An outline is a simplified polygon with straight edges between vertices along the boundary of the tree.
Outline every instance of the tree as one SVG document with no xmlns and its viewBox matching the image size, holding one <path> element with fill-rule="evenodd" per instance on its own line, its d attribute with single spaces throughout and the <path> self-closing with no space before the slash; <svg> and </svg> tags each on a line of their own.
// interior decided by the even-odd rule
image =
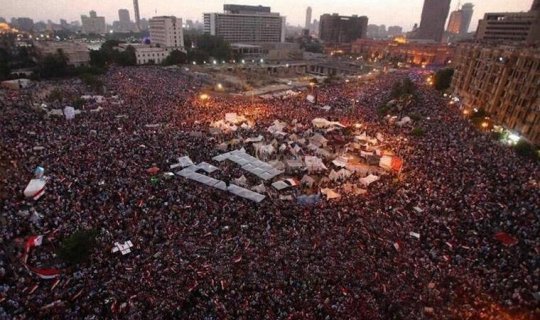
<svg viewBox="0 0 540 320">
<path fill-rule="evenodd" d="M 437 71 L 434 77 L 434 85 L 437 90 L 442 91 L 446 90 L 450 87 L 452 80 L 454 72 L 454 69 L 450 68 L 447 68 Z"/>
<path fill-rule="evenodd" d="M 9 78 L 10 72 L 10 67 L 9 63 L 10 59 L 9 53 L 4 49 L 0 47 L 0 80 L 4 80 Z"/>
<path fill-rule="evenodd" d="M 520 139 L 514 147 L 517 153 L 522 156 L 527 157 L 538 159 L 539 157 L 538 150 L 530 143 L 523 139 Z"/>
<path fill-rule="evenodd" d="M 68 59 L 61 49 L 57 49 L 59 50 L 55 53 L 46 55 L 41 61 L 39 65 L 39 73 L 43 78 L 60 77 L 66 76 L 68 73 Z"/>
<path fill-rule="evenodd" d="M 188 49 L 188 59 L 191 61 L 196 61 L 199 63 L 210 60 L 210 57 L 220 60 L 229 60 L 233 57 L 233 53 L 229 43 L 224 40 L 223 38 L 206 34 L 194 34 L 185 37 L 185 45 Z"/>
<path fill-rule="evenodd" d="M 80 77 L 83 82 L 93 90 L 97 92 L 100 92 L 104 84 L 102 80 L 101 80 L 96 76 L 92 74 L 88 73 L 83 73 Z"/>
<path fill-rule="evenodd" d="M 135 49 L 134 47 L 130 45 L 123 52 L 119 52 L 117 56 L 116 63 L 117 63 L 122 66 L 133 66 L 137 64 Z"/>
<path fill-rule="evenodd" d="M 170 53 L 163 62 L 163 65 L 167 66 L 172 65 L 182 64 L 186 63 L 187 59 L 187 55 L 183 52 L 178 50 L 174 50 L 170 52 Z"/>
<path fill-rule="evenodd" d="M 411 135 L 415 136 L 416 137 L 420 137 L 425 135 L 425 130 L 421 128 L 417 127 L 416 127 L 411 131 Z"/>
<path fill-rule="evenodd" d="M 63 240 L 57 252 L 58 256 L 67 262 L 71 264 L 77 264 L 86 260 L 87 260 L 96 244 L 96 238 L 98 234 L 97 230 L 92 229 L 90 230 L 78 230 L 71 235 L 67 238 Z"/>
</svg>

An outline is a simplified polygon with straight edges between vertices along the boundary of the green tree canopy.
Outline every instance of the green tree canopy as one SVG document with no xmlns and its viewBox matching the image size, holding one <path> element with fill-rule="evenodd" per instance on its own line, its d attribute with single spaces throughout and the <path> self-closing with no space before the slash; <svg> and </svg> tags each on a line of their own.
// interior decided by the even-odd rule
<svg viewBox="0 0 540 320">
<path fill-rule="evenodd" d="M 446 90 L 450 87 L 452 80 L 454 72 L 454 69 L 450 68 L 447 68 L 437 71 L 434 77 L 434 85 L 437 90 L 442 91 Z"/>
<path fill-rule="evenodd" d="M 96 244 L 96 237 L 99 233 L 95 230 L 91 229 L 92 230 L 79 230 L 75 232 L 71 235 L 62 241 L 57 253 L 60 258 L 71 264 L 77 264 L 84 261 L 88 259 L 92 251 Z"/>
<path fill-rule="evenodd" d="M 184 64 L 187 60 L 187 54 L 179 50 L 174 50 L 170 52 L 170 53 L 163 62 L 163 65 L 169 66 L 170 65 Z"/>
</svg>

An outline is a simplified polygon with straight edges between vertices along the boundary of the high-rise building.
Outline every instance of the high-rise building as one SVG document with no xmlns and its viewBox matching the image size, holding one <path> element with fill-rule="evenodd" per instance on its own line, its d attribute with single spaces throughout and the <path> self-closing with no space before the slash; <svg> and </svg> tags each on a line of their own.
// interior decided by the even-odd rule
<svg viewBox="0 0 540 320">
<path fill-rule="evenodd" d="M 540 11 L 532 11 L 528 12 L 518 12 L 496 13 L 486 13 L 483 18 L 479 22 L 476 34 L 476 39 L 484 41 L 497 41 L 518 42 L 535 43 L 540 42 Z"/>
<path fill-rule="evenodd" d="M 538 85 L 540 81 L 540 49 L 531 47 L 488 44 L 459 44 L 454 58 L 455 72 L 452 82 L 452 89 L 455 94 L 460 97 L 464 107 L 468 109 L 484 108 L 496 122 L 522 135 L 535 144 L 540 145 L 540 96 L 538 92 Z"/>
<path fill-rule="evenodd" d="M 368 18 L 365 16 L 352 15 L 354 16 L 341 16 L 336 13 L 334 14 L 325 14 L 320 17 L 319 36 L 320 39 L 328 43 L 350 43 L 358 39 L 365 38 L 367 34 Z"/>
<path fill-rule="evenodd" d="M 137 30 L 137 31 L 141 31 L 140 14 L 138 0 L 133 0 L 134 8 L 135 23 Z"/>
<path fill-rule="evenodd" d="M 122 9 L 118 10 L 119 20 L 117 24 L 113 22 L 113 25 L 117 25 L 117 28 L 113 28 L 116 30 L 114 31 L 124 32 L 128 32 L 133 31 L 134 27 L 133 24 L 130 19 L 130 15 L 128 10 L 126 9 Z"/>
<path fill-rule="evenodd" d="M 232 5 L 226 4 L 224 7 L 224 13 L 204 13 L 204 32 L 212 35 L 221 37 L 225 40 L 232 43 L 241 43 L 252 44 L 285 42 L 285 18 L 278 13 L 271 13 L 271 7 L 239 5 Z"/>
<path fill-rule="evenodd" d="M 419 28 L 414 32 L 413 39 L 432 40 L 436 42 L 441 42 L 443 38 L 445 25 L 449 13 L 451 0 L 425 0 L 422 12 L 421 20 Z"/>
<path fill-rule="evenodd" d="M 540 0 L 534 0 L 530 11 L 540 11 Z"/>
<path fill-rule="evenodd" d="M 452 11 L 450 15 L 448 24 L 447 29 L 448 32 L 454 34 L 459 34 L 461 28 L 461 24 L 463 19 L 461 10 L 454 10 L 456 11 Z"/>
<path fill-rule="evenodd" d="M 182 23 L 182 19 L 171 16 L 158 16 L 153 18 L 149 20 L 150 32 L 150 37 L 153 44 L 157 44 L 163 47 L 168 48 L 177 48 L 184 49 L 184 41 Z"/>
<path fill-rule="evenodd" d="M 469 31 L 470 26 L 474 10 L 474 5 L 471 3 L 465 3 L 462 7 L 461 9 L 462 13 L 462 17 L 459 35 L 464 35 L 468 33 Z"/>
<path fill-rule="evenodd" d="M 104 34 L 107 32 L 107 28 L 104 17 L 98 17 L 95 11 L 90 11 L 90 16 L 83 15 L 81 16 L 82 28 L 82 32 L 86 34 Z"/>
<path fill-rule="evenodd" d="M 128 10 L 126 9 L 119 9 L 118 12 L 119 18 L 119 22 L 122 23 L 129 24 L 130 20 L 130 15 Z"/>
<path fill-rule="evenodd" d="M 307 7 L 306 14 L 305 29 L 311 30 L 312 14 L 312 9 L 311 7 Z"/>
<path fill-rule="evenodd" d="M 388 36 L 393 37 L 398 36 L 403 34 L 403 30 L 402 27 L 398 26 L 389 26 L 388 29 Z"/>
<path fill-rule="evenodd" d="M 470 26 L 471 21 L 473 13 L 473 9 L 474 5 L 470 3 L 465 3 L 461 9 L 452 12 L 449 19 L 447 30 L 450 33 L 457 35 L 466 35 Z"/>
<path fill-rule="evenodd" d="M 11 22 L 12 26 L 22 31 L 29 32 L 33 31 L 34 27 L 34 21 L 30 18 L 24 17 L 20 17 L 18 18 L 12 18 Z"/>
</svg>

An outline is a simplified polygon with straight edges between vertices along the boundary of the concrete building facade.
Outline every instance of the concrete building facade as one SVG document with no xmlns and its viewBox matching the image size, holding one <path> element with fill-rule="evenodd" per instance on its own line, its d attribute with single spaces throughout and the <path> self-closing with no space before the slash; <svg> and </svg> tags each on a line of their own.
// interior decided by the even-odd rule
<svg viewBox="0 0 540 320">
<path fill-rule="evenodd" d="M 496 41 L 517 42 L 536 43 L 540 42 L 540 11 L 530 11 L 528 12 L 517 12 L 495 13 L 486 13 L 479 23 L 476 35 L 476 40 L 487 41 Z"/>
<path fill-rule="evenodd" d="M 312 21 L 312 8 L 310 7 L 309 6 L 306 10 L 306 14 L 305 29 L 309 30 L 311 29 Z"/>
<path fill-rule="evenodd" d="M 266 43 L 285 42 L 285 18 L 278 13 L 272 13 L 270 7 L 256 6 L 232 5 L 224 5 L 224 13 L 204 13 L 204 32 L 208 34 L 220 37 L 231 43 L 238 43 L 255 44 Z"/>
<path fill-rule="evenodd" d="M 150 37 L 153 44 L 168 48 L 178 48 L 183 50 L 184 46 L 184 40 L 182 24 L 182 19 L 171 16 L 157 16 L 159 17 L 154 17 L 149 21 L 150 33 Z"/>
<path fill-rule="evenodd" d="M 479 108 L 485 109 L 496 123 L 501 124 L 507 128 L 522 135 L 536 145 L 540 145 L 540 97 L 538 88 L 540 83 L 540 49 L 510 46 L 478 44 L 462 44 L 457 47 L 455 62 L 456 71 L 453 78 L 452 87 L 453 93 L 460 97 L 464 107 L 468 109 Z"/>
<path fill-rule="evenodd" d="M 89 16 L 83 15 L 81 17 L 82 28 L 82 32 L 86 34 L 103 34 L 107 33 L 107 28 L 105 18 L 97 16 L 96 12 L 92 10 L 89 14 Z"/>
<path fill-rule="evenodd" d="M 50 54 L 55 54 L 58 50 L 62 50 L 68 59 L 68 64 L 76 67 L 86 65 L 88 65 L 90 61 L 90 52 L 86 44 L 77 42 L 65 41 L 35 41 L 34 44 L 40 53 L 44 56 Z"/>
<path fill-rule="evenodd" d="M 350 43 L 358 39 L 366 38 L 367 34 L 368 18 L 365 16 L 352 15 L 354 16 L 341 16 L 336 13 L 332 14 L 325 14 L 320 17 L 319 34 L 319 38 L 327 43 Z"/>
<path fill-rule="evenodd" d="M 141 30 L 140 18 L 140 14 L 138 0 L 133 0 L 134 7 L 135 25 L 137 29 L 137 31 L 141 31 L 142 29 Z"/>
</svg>

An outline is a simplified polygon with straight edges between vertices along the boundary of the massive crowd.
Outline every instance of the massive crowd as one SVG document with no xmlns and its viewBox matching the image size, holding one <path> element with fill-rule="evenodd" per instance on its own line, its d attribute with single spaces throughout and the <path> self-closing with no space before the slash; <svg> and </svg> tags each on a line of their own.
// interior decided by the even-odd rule
<svg viewBox="0 0 540 320">
<path fill-rule="evenodd" d="M 61 117 L 49 117 L 17 102 L 19 93 L 1 92 L 4 103 L 0 110 L 1 183 L 0 318 L 102 319 L 106 318 L 277 319 L 536 319 L 540 316 L 539 257 L 540 170 L 537 163 L 520 157 L 477 130 L 433 90 L 418 84 L 418 101 L 399 116 L 412 112 L 419 116 L 414 125 L 424 130 L 424 136 L 411 136 L 411 127 L 392 126 L 377 114 L 377 107 L 386 100 L 393 83 L 408 74 L 398 73 L 383 75 L 370 82 L 333 85 L 317 89 L 318 103 L 334 107 L 328 112 L 312 106 L 303 96 L 287 99 L 255 100 L 226 96 L 200 100 L 201 84 L 197 78 L 178 71 L 150 68 L 114 68 L 105 76 L 109 95 L 119 95 L 122 103 L 103 102 L 101 112 L 83 112 L 70 122 Z M 210 124 L 229 112 L 245 114 L 256 120 L 254 131 L 267 127 L 277 119 L 309 124 L 314 117 L 328 117 L 349 124 L 361 122 L 371 136 L 381 131 L 405 164 L 400 178 L 388 177 L 371 185 L 366 195 L 345 195 L 337 201 L 323 201 L 311 207 L 270 197 L 258 204 L 179 178 L 152 180 L 145 169 L 155 166 L 166 171 L 177 157 L 188 154 L 197 164 L 219 154 L 215 144 L 235 138 L 235 132 L 217 136 L 209 134 Z M 98 244 L 89 261 L 75 267 L 63 265 L 60 281 L 38 279 L 20 262 L 21 244 L 30 235 L 44 234 L 51 239 L 31 257 L 34 263 L 58 263 L 51 253 L 61 240 L 81 227 L 99 229 Z M 49 179 L 45 195 L 36 202 L 24 198 L 22 191 L 36 166 L 43 166 Z M 110 253 L 114 242 L 133 241 L 131 254 Z M 502 231 L 519 241 L 507 247 L 493 236 Z M 33 208 L 42 218 L 32 221 L 21 212 Z M 61 84 L 71 92 L 85 93 L 80 84 Z"/>
</svg>

